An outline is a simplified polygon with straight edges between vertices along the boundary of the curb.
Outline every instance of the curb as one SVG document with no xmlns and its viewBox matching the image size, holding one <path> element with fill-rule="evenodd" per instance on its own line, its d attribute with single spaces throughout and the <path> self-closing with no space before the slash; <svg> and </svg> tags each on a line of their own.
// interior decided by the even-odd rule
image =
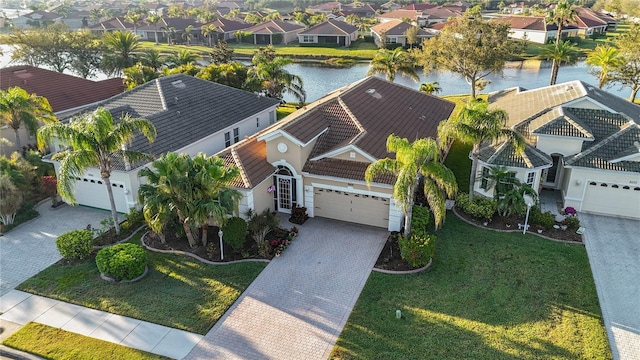
<svg viewBox="0 0 640 360">
<path fill-rule="evenodd" d="M 419 273 L 427 269 L 432 265 L 433 259 L 434 258 L 431 258 L 428 263 L 423 267 L 417 269 L 401 271 L 396 271 L 383 269 L 373 268 L 373 271 L 381 273 L 396 275 L 400 275 L 411 274 Z"/>
<path fill-rule="evenodd" d="M 4 345 L 0 345 L 0 359 L 26 360 L 44 360 L 44 358 L 25 352 L 15 349 L 9 347 Z"/>
<path fill-rule="evenodd" d="M 141 243 L 143 247 L 148 250 L 154 252 L 166 254 L 186 255 L 195 259 L 201 262 L 212 265 L 227 265 L 240 263 L 247 262 L 263 262 L 268 263 L 272 260 L 264 259 L 245 259 L 233 261 L 225 262 L 213 262 L 202 258 L 196 255 L 191 253 L 178 250 L 166 250 L 156 249 L 150 246 L 145 243 L 145 238 L 148 233 L 149 232 L 145 232 L 141 239 Z"/>
</svg>

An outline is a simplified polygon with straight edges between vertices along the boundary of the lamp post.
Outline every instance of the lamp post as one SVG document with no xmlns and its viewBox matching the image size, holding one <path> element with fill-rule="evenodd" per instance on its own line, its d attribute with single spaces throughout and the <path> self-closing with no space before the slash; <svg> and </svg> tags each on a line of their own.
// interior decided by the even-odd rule
<svg viewBox="0 0 640 360">
<path fill-rule="evenodd" d="M 221 228 L 220 229 L 218 233 L 219 237 L 220 252 L 221 256 L 221 260 L 224 260 L 223 245 L 223 232 Z"/>
<path fill-rule="evenodd" d="M 533 198 L 529 195 L 524 195 L 523 198 L 525 203 L 527 207 L 527 209 L 524 227 L 523 232 L 525 235 L 528 228 L 528 221 L 530 210 L 534 203 L 534 202 Z"/>
</svg>

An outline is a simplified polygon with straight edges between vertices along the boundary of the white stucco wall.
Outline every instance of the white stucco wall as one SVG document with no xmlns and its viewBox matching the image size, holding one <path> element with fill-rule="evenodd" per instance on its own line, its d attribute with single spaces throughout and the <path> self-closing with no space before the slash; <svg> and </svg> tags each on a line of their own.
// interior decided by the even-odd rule
<svg viewBox="0 0 640 360">
<path fill-rule="evenodd" d="M 512 167 L 505 167 L 510 171 L 514 171 L 516 174 L 516 178 L 520 180 L 523 183 L 527 183 L 528 174 L 532 172 L 534 173 L 534 180 L 532 185 L 531 183 L 532 188 L 538 193 L 540 189 L 541 174 L 543 169 L 527 169 Z M 494 195 L 494 187 L 489 188 L 485 190 L 481 188 L 482 180 L 482 168 L 488 166 L 481 162 L 478 166 L 478 172 L 476 178 L 476 182 L 474 185 L 474 192 L 481 195 L 492 198 Z M 460 189 L 460 191 L 469 191 L 466 189 Z"/>
<path fill-rule="evenodd" d="M 574 138 L 561 137 L 557 136 L 537 136 L 537 141 L 536 148 L 542 151 L 547 154 L 552 154 L 556 153 L 565 156 L 573 155 L 578 153 L 581 151 L 583 140 Z"/>
<path fill-rule="evenodd" d="M 525 39 L 531 42 L 542 44 L 546 43 L 549 37 L 547 32 L 518 29 L 511 29 L 509 37 L 516 39 Z"/>
<path fill-rule="evenodd" d="M 640 186 L 640 174 L 634 173 L 600 170 L 575 167 L 565 174 L 570 177 L 566 182 L 563 188 L 564 197 L 564 205 L 573 207 L 576 209 L 581 210 L 587 186 L 590 181 L 594 181 L 599 183 L 603 182 L 623 186 L 637 187 Z M 639 204 L 634 204 L 630 197 L 627 202 L 629 206 L 640 206 Z"/>
</svg>

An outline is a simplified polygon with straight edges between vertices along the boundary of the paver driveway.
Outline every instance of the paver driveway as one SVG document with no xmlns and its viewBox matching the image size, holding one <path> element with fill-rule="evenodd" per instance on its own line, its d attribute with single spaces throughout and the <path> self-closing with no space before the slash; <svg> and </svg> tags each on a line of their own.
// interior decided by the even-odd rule
<svg viewBox="0 0 640 360">
<path fill-rule="evenodd" d="M 21 225 L 0 237 L 0 296 L 4 295 L 22 282 L 36 274 L 61 258 L 55 244 L 57 236 L 67 231 L 84 228 L 89 224 L 100 229 L 100 222 L 110 216 L 110 212 L 91 208 L 66 205 L 55 210 L 50 209 L 51 202 L 42 202 L 37 208 L 40 217 Z"/>
<path fill-rule="evenodd" d="M 282 256 L 273 260 L 218 322 L 185 359 L 299 359 L 310 360 L 327 358 L 344 326 L 355 303 L 387 238 L 388 232 L 383 229 L 357 225 L 319 218 L 312 218 L 300 227 L 300 233 L 298 237 Z"/>
<path fill-rule="evenodd" d="M 640 221 L 580 213 L 581 224 L 586 228 L 585 237 L 585 243 L 595 282 L 604 320 L 611 346 L 614 359 L 640 359 Z"/>
</svg>

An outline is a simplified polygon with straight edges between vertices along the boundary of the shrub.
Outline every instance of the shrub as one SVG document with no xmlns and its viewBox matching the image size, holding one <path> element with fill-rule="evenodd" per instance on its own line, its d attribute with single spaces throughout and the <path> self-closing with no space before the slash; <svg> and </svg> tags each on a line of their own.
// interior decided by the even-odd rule
<svg viewBox="0 0 640 360">
<path fill-rule="evenodd" d="M 430 213 L 427 207 L 415 205 L 412 209 L 412 213 L 411 228 L 412 230 L 417 231 L 425 232 L 429 225 L 430 217 Z"/>
<path fill-rule="evenodd" d="M 245 220 L 241 218 L 237 217 L 231 217 L 227 222 L 222 228 L 223 234 L 223 241 L 230 245 L 235 251 L 241 250 L 243 248 L 246 237 L 247 231 L 247 224 Z"/>
<path fill-rule="evenodd" d="M 491 199 L 487 198 L 483 196 L 474 196 L 473 201 L 469 202 L 469 195 L 466 193 L 459 193 L 456 199 L 456 206 L 464 212 L 474 217 L 482 220 L 491 219 L 494 215 L 496 211 L 497 206 L 495 201 Z"/>
<path fill-rule="evenodd" d="M 145 270 L 147 258 L 147 254 L 143 248 L 139 245 L 128 243 L 124 243 L 101 249 L 96 256 L 96 265 L 101 273 L 117 280 L 131 280 L 143 274 Z"/>
<path fill-rule="evenodd" d="M 575 216 L 567 216 L 563 221 L 563 223 L 565 226 L 566 224 L 569 229 L 576 230 L 580 227 L 580 223 L 579 219 Z"/>
<path fill-rule="evenodd" d="M 93 250 L 93 235 L 91 231 L 87 230 L 73 230 L 60 235 L 56 240 L 56 246 L 62 257 L 68 260 L 83 260 L 89 257 Z"/>
<path fill-rule="evenodd" d="M 408 238 L 402 235 L 399 235 L 398 242 L 402 258 L 415 268 L 425 266 L 433 256 L 435 249 L 435 236 L 427 234 L 423 232 L 417 231 L 411 233 Z"/>
<path fill-rule="evenodd" d="M 548 230 L 552 228 L 555 223 L 555 219 L 554 215 L 550 212 L 541 213 L 540 209 L 536 205 L 530 209 L 530 223 L 534 225 L 541 225 L 544 229 Z"/>
</svg>

